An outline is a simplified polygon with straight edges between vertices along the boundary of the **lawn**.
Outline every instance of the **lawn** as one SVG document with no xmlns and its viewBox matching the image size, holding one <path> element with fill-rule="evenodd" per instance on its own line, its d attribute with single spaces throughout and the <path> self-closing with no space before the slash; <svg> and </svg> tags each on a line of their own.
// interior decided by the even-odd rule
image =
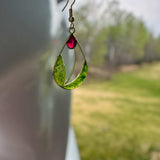
<svg viewBox="0 0 160 160">
<path fill-rule="evenodd" d="M 160 64 L 150 64 L 152 65 L 142 67 L 129 73 L 119 73 L 113 76 L 112 81 L 96 80 L 87 80 L 86 84 L 73 91 L 73 98 L 72 102 L 73 106 L 72 113 L 72 124 L 75 130 L 79 147 L 81 158 L 83 160 L 160 160 Z"/>
</svg>

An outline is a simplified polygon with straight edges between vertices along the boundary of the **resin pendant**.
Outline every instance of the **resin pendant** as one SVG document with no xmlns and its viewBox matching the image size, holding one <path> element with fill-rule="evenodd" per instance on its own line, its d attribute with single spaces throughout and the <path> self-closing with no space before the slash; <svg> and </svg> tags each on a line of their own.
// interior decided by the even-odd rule
<svg viewBox="0 0 160 160">
<path fill-rule="evenodd" d="M 67 41 L 67 45 L 69 49 L 74 49 L 77 43 L 77 41 L 73 34 L 71 34 L 69 40 Z"/>
<path fill-rule="evenodd" d="M 61 88 L 68 89 L 68 90 L 76 88 L 80 86 L 86 77 L 87 76 L 88 68 L 84 53 L 83 52 L 79 43 L 73 34 L 74 33 L 71 33 L 68 39 L 62 48 L 58 56 L 53 69 L 53 75 L 56 82 Z M 74 68 L 73 68 L 69 77 L 67 78 L 66 78 L 65 67 L 63 60 L 62 55 L 61 55 L 66 45 L 70 49 L 75 49 L 75 47 L 79 47 L 80 50 L 83 57 L 83 65 L 81 70 L 77 77 L 73 80 L 74 81 L 69 82 L 70 79 L 72 74 L 73 74 Z M 75 61 L 74 63 L 76 63 Z M 64 79 L 68 79 L 66 80 Z M 75 68 L 75 65 L 74 66 Z"/>
</svg>

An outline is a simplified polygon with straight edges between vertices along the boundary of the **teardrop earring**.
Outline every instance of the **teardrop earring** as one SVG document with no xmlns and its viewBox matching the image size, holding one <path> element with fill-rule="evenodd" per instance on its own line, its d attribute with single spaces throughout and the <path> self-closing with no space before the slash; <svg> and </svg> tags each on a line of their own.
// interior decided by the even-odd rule
<svg viewBox="0 0 160 160">
<path fill-rule="evenodd" d="M 74 19 L 73 15 L 72 6 L 74 5 L 75 1 L 76 0 L 74 0 L 69 10 L 69 20 L 70 24 L 69 31 L 70 34 L 64 45 L 60 51 L 57 57 L 53 70 L 53 76 L 55 80 L 56 83 L 62 88 L 70 90 L 76 88 L 80 86 L 86 77 L 87 76 L 88 68 L 85 56 L 80 45 L 78 41 L 74 35 L 75 31 L 74 23 Z M 73 81 L 69 82 L 74 70 L 75 64 L 77 62 L 74 62 L 74 65 L 69 77 L 66 78 L 65 75 L 65 66 L 63 62 L 62 53 L 66 45 L 67 45 L 68 49 L 73 49 L 75 52 L 75 47 L 79 47 L 80 50 L 83 57 L 83 66 L 80 73 L 78 75 Z M 67 0 L 67 2 L 65 6 L 62 11 L 67 7 L 69 0 Z"/>
</svg>

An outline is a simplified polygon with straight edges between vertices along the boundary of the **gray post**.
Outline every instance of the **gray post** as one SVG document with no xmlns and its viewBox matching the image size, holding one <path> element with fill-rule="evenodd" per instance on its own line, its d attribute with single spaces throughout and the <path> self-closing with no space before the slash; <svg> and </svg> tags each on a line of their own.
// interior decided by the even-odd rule
<svg viewBox="0 0 160 160">
<path fill-rule="evenodd" d="M 65 22 L 63 18 L 58 22 L 62 29 L 59 29 L 56 35 L 51 35 L 51 15 L 50 4 L 48 0 L 0 0 L 0 19 L 1 23 L 0 28 L 0 160 L 64 160 L 65 158 L 69 122 L 70 108 L 70 92 L 62 90 L 53 84 L 52 73 L 52 69 L 58 49 L 60 49 L 61 44 L 67 36 L 60 30 L 65 30 Z M 52 43 L 58 43 L 57 45 L 53 45 Z M 58 20 L 61 17 L 57 17 Z M 54 27 L 54 21 L 52 26 Z"/>
</svg>

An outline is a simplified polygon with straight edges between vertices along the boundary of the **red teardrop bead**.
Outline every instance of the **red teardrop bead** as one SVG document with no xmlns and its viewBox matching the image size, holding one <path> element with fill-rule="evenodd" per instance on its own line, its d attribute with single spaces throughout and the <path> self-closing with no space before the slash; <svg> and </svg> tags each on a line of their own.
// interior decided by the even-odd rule
<svg viewBox="0 0 160 160">
<path fill-rule="evenodd" d="M 68 48 L 73 49 L 74 49 L 77 43 L 77 41 L 73 34 L 72 33 L 68 41 L 67 40 L 67 44 Z"/>
</svg>

